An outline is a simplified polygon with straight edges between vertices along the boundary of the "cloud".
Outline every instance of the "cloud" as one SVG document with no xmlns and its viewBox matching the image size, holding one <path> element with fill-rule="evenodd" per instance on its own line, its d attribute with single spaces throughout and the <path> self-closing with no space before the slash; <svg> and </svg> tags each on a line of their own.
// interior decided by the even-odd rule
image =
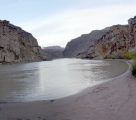
<svg viewBox="0 0 136 120">
<path fill-rule="evenodd" d="M 134 4 L 132 5 L 121 5 L 105 6 L 97 8 L 79 9 L 74 9 L 66 10 L 62 12 L 55 15 L 52 15 L 35 19 L 25 23 L 19 24 L 26 30 L 32 33 L 38 40 L 39 45 L 41 46 L 45 46 L 56 45 L 58 44 L 64 47 L 68 41 L 81 35 L 82 34 L 88 33 L 96 29 L 102 29 L 106 27 L 111 26 L 115 24 L 127 24 L 127 21 L 129 18 L 134 16 L 136 12 L 136 8 Z"/>
</svg>

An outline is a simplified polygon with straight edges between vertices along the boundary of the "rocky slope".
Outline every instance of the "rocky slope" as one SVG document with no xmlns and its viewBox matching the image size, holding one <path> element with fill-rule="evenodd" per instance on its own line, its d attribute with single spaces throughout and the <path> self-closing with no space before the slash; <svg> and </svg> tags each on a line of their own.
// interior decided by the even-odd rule
<svg viewBox="0 0 136 120">
<path fill-rule="evenodd" d="M 68 43 L 66 46 L 66 47 L 63 53 L 64 55 L 64 57 L 76 57 L 78 53 L 84 52 L 88 49 L 90 45 L 94 45 L 94 41 L 97 39 L 98 39 L 104 34 L 109 31 L 109 27 L 106 28 L 101 30 L 95 30 L 88 34 L 84 34 L 77 38 L 72 40 L 69 42 Z"/>
<path fill-rule="evenodd" d="M 19 62 L 36 61 L 40 61 L 50 59 L 44 53 L 38 45 L 37 40 L 29 33 L 23 30 L 19 27 L 13 25 L 8 22 L 10 21 L 3 20 L 5 21 L 0 21 L 0 62 Z"/>
<path fill-rule="evenodd" d="M 52 58 L 63 58 L 63 54 L 64 48 L 63 48 L 59 46 L 50 46 L 48 47 L 42 47 L 42 48 L 44 52 L 49 54 Z"/>
<path fill-rule="evenodd" d="M 136 17 L 135 17 L 128 20 L 128 25 L 115 25 L 110 28 L 110 31 L 103 35 L 100 39 L 96 40 L 95 41 L 95 45 L 90 47 L 87 51 L 88 52 L 83 52 L 77 55 L 77 57 L 82 58 L 110 58 L 115 58 L 120 56 L 126 52 L 128 52 L 135 51 L 136 43 Z"/>
</svg>

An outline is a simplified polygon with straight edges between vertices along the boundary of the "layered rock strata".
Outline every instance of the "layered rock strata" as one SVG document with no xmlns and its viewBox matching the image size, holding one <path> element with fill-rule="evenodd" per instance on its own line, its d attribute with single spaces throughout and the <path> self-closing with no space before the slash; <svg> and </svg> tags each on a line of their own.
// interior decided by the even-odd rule
<svg viewBox="0 0 136 120">
<path fill-rule="evenodd" d="M 46 56 L 38 45 L 37 40 L 29 33 L 23 30 L 19 27 L 13 25 L 8 22 L 10 21 L 3 20 L 5 21 L 0 21 L 0 62 L 20 62 L 35 61 L 39 61 L 48 59 L 48 57 Z"/>
<path fill-rule="evenodd" d="M 116 56 L 120 56 L 126 52 L 131 52 L 136 50 L 135 48 L 136 46 L 136 17 L 129 19 L 128 22 L 130 24 L 126 25 L 115 25 L 110 28 L 110 31 L 103 35 L 100 39 L 96 40 L 95 39 L 95 44 L 94 46 L 90 46 L 90 48 L 85 52 L 78 54 L 77 57 L 82 58 L 106 58 L 110 57 L 114 58 L 115 57 L 116 59 Z"/>
</svg>

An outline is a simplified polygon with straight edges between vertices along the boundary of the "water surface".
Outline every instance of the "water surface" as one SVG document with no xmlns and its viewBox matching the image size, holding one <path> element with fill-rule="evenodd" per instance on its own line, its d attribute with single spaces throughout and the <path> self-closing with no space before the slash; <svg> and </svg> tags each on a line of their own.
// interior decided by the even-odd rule
<svg viewBox="0 0 136 120">
<path fill-rule="evenodd" d="M 74 94 L 88 87 L 101 83 L 110 79 L 114 77 L 116 77 L 123 73 L 127 70 L 128 66 L 125 62 L 121 61 L 99 60 L 91 60 L 71 59 L 58 59 L 51 61 L 37 62 L 29 63 L 25 63 L 9 65 L 0 65 L 0 102 L 24 102 L 29 101 L 44 100 L 60 98 Z"/>
</svg>

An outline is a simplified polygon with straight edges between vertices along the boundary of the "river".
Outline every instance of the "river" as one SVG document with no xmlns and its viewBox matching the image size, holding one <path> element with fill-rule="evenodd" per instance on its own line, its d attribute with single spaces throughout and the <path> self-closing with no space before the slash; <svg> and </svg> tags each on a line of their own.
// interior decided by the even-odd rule
<svg viewBox="0 0 136 120">
<path fill-rule="evenodd" d="M 0 102 L 27 102 L 31 101 L 44 100 L 55 99 L 64 97 L 75 94 L 76 93 L 88 87 L 96 85 L 109 80 L 114 77 L 116 77 L 123 73 L 127 70 L 128 66 L 126 62 L 114 60 L 93 60 L 71 59 L 55 59 L 57 60 L 49 61 L 38 62 L 26 63 L 22 63 L 9 65 L 5 64 L 4 65 L 0 65 Z"/>
</svg>

